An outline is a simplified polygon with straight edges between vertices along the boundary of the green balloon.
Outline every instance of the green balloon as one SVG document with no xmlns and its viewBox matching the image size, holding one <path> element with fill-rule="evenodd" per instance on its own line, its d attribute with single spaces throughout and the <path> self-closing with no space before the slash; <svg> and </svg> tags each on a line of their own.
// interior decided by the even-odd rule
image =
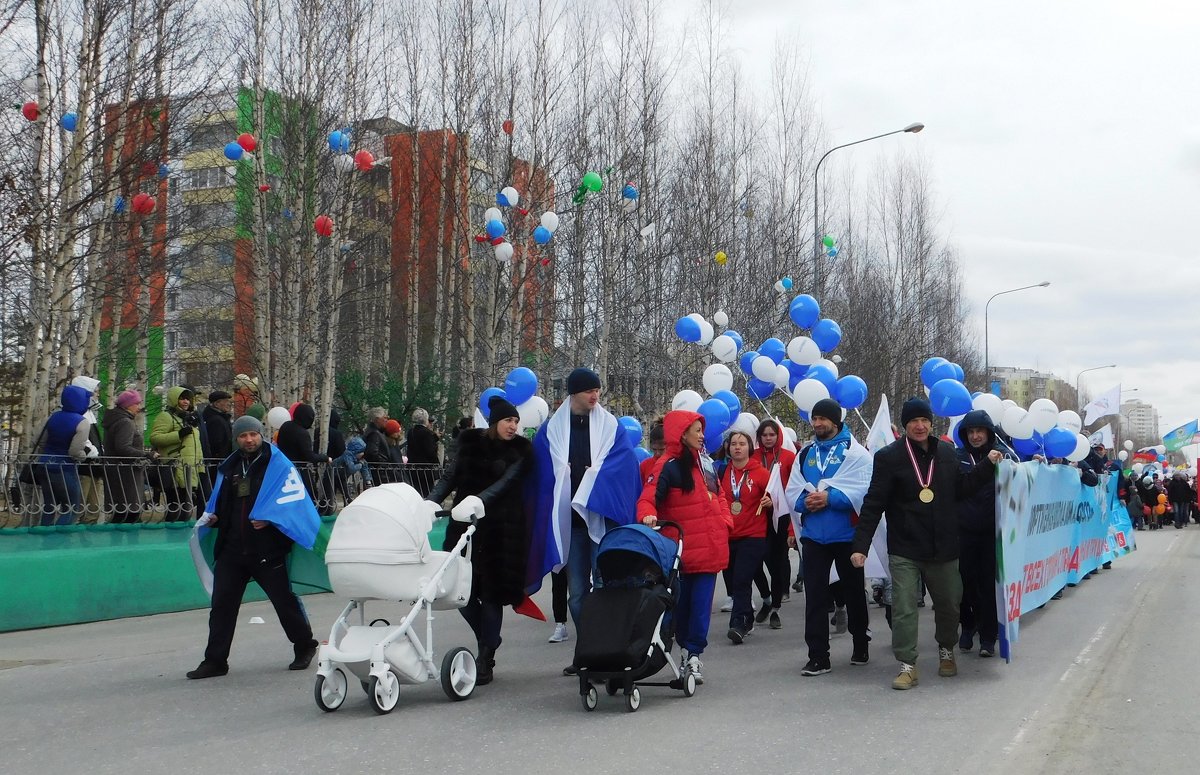
<svg viewBox="0 0 1200 775">
<path fill-rule="evenodd" d="M 828 248 L 835 246 L 836 240 L 832 235 L 825 235 L 822 241 L 825 247 Z"/>
<path fill-rule="evenodd" d="M 596 172 L 587 172 L 583 178 L 583 184 L 589 191 L 598 192 L 602 190 L 604 185 L 603 180 L 600 174 Z"/>
</svg>

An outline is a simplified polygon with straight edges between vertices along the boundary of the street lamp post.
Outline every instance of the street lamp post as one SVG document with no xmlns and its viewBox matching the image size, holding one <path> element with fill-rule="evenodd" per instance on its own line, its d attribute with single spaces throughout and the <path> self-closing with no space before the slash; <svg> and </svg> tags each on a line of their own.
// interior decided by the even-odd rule
<svg viewBox="0 0 1200 775">
<path fill-rule="evenodd" d="M 1091 371 L 1112 368 L 1116 368 L 1116 364 L 1109 364 L 1111 365 L 1106 365 L 1088 368 L 1078 372 L 1075 384 L 1076 390 L 1076 396 L 1077 410 L 1082 406 L 1079 392 L 1080 380 L 1081 374 Z"/>
<path fill-rule="evenodd" d="M 822 268 L 821 232 L 819 216 L 819 173 L 821 165 L 830 154 L 837 150 L 900 133 L 918 133 L 924 129 L 924 123 L 916 122 L 903 128 L 833 147 L 822 155 L 815 166 L 813 177 L 814 183 L 814 208 L 813 245 L 815 265 L 814 270 L 814 291 L 819 298 L 822 288 Z"/>
<path fill-rule="evenodd" d="M 985 360 L 984 369 L 985 383 L 984 387 L 986 393 L 990 387 L 989 351 L 988 330 L 988 309 L 992 300 L 999 296 L 1028 289 L 1046 287 L 1050 285 L 1050 281 L 1044 281 L 1040 283 L 1002 291 L 992 295 L 985 304 Z"/>
</svg>

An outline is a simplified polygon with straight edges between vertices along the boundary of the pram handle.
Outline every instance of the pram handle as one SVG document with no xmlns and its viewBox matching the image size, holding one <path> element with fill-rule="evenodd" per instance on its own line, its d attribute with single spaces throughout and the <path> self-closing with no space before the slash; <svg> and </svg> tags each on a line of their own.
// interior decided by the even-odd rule
<svg viewBox="0 0 1200 775">
<path fill-rule="evenodd" d="M 678 536 L 677 540 L 682 539 L 684 532 L 680 524 L 676 522 L 668 520 L 663 520 L 659 519 L 653 529 L 660 532 L 663 527 L 668 527 L 674 530 Z"/>
<path fill-rule="evenodd" d="M 434 518 L 451 518 L 451 511 L 444 509 L 440 509 L 434 512 Z"/>
</svg>

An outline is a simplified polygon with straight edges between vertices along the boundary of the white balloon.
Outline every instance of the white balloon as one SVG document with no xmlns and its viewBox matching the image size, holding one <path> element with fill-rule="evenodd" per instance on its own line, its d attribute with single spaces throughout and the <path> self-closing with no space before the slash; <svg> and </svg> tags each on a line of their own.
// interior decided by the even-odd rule
<svg viewBox="0 0 1200 775">
<path fill-rule="evenodd" d="M 1133 441 L 1128 439 L 1123 442 L 1124 449 L 1128 451 L 1132 451 L 1134 447 Z"/>
<path fill-rule="evenodd" d="M 734 377 L 729 367 L 722 364 L 712 364 L 705 369 L 702 382 L 705 390 L 710 396 L 720 391 L 732 389 L 734 382 Z"/>
<path fill-rule="evenodd" d="M 1165 445 L 1160 444 L 1153 448 L 1160 454 L 1166 454 L 1166 449 Z"/>
<path fill-rule="evenodd" d="M 754 415 L 747 412 L 740 412 L 730 429 L 745 432 L 753 438 L 756 434 L 759 423 L 758 418 Z"/>
<path fill-rule="evenodd" d="M 795 430 L 787 426 L 783 426 L 783 432 L 785 437 L 794 445 L 797 438 L 797 434 Z"/>
<path fill-rule="evenodd" d="M 498 260 L 504 263 L 511 263 L 514 253 L 514 249 L 511 243 L 507 242 L 503 242 L 495 246 L 495 255 Z"/>
<path fill-rule="evenodd" d="M 728 316 L 723 310 L 718 310 L 713 317 L 714 324 L 723 328 L 728 326 L 729 322 Z"/>
<path fill-rule="evenodd" d="M 336 170 L 343 173 L 349 172 L 355 170 L 355 163 L 353 157 L 348 154 L 339 154 L 334 156 L 333 163 Z"/>
<path fill-rule="evenodd" d="M 271 408 L 267 415 L 267 425 L 276 431 L 280 429 L 284 423 L 288 422 L 291 418 L 289 410 L 281 406 Z"/>
<path fill-rule="evenodd" d="M 506 200 L 509 206 L 513 207 L 517 206 L 519 199 L 519 192 L 513 187 L 509 186 L 502 189 L 501 194 Z"/>
<path fill-rule="evenodd" d="M 958 432 L 961 422 L 965 415 L 957 415 L 949 418 L 950 424 L 947 435 L 954 444 L 963 441 L 958 437 Z"/>
<path fill-rule="evenodd" d="M 1117 456 L 1119 461 L 1124 462 L 1128 457 L 1128 451 L 1124 450 L 1119 451 Z"/>
<path fill-rule="evenodd" d="M 537 428 L 549 417 L 549 407 L 544 398 L 535 395 L 517 407 L 521 430 Z"/>
<path fill-rule="evenodd" d="M 1014 400 L 1010 399 L 1003 399 L 1002 404 L 1006 407 L 1017 406 L 1017 404 Z"/>
<path fill-rule="evenodd" d="M 838 364 L 842 363 L 842 358 L 840 355 L 836 354 L 834 355 L 833 355 L 831 359 L 833 363 Z"/>
<path fill-rule="evenodd" d="M 981 393 L 972 400 L 972 409 L 986 412 L 994 425 L 999 426 L 1003 418 L 1005 410 L 1005 406 L 999 397 L 991 393 Z"/>
<path fill-rule="evenodd" d="M 1066 456 L 1067 461 L 1078 462 L 1087 457 L 1090 452 L 1090 444 L 1088 438 L 1076 432 L 1076 446 L 1074 450 Z"/>
<path fill-rule="evenodd" d="M 711 350 L 714 356 L 719 360 L 726 363 L 733 361 L 737 356 L 738 349 L 736 341 L 733 338 L 726 335 L 722 335 L 714 338 L 711 344 Z"/>
<path fill-rule="evenodd" d="M 1131 468 L 1135 475 L 1140 475 L 1146 466 L 1142 462 L 1138 462 L 1133 464 Z"/>
<path fill-rule="evenodd" d="M 775 375 L 773 379 L 775 385 L 778 388 L 786 390 L 790 381 L 791 374 L 787 367 L 781 364 L 775 366 Z"/>
<path fill-rule="evenodd" d="M 686 389 L 678 392 L 672 400 L 671 406 L 672 410 L 696 411 L 703 401 L 702 395 L 695 391 L 690 389 Z"/>
<path fill-rule="evenodd" d="M 622 201 L 623 206 L 622 209 L 625 214 L 632 213 L 638 206 L 638 199 L 631 199 L 623 198 Z"/>
<path fill-rule="evenodd" d="M 1030 403 L 1029 412 L 1034 430 L 1043 434 L 1048 432 L 1058 424 L 1059 408 L 1049 399 L 1042 398 Z"/>
<path fill-rule="evenodd" d="M 806 412 L 810 412 L 817 402 L 830 397 L 827 387 L 820 381 L 813 379 L 804 379 L 797 384 L 792 397 L 798 408 Z"/>
<path fill-rule="evenodd" d="M 818 345 L 809 338 L 804 336 L 797 336 L 790 341 L 787 346 L 787 354 L 790 360 L 800 365 L 809 366 L 822 358 Z"/>
<path fill-rule="evenodd" d="M 763 355 L 759 355 L 751 362 L 751 370 L 753 375 L 758 379 L 774 383 L 776 369 L 776 364 L 770 357 Z"/>
<path fill-rule="evenodd" d="M 1032 439 L 1034 428 L 1028 412 L 1017 405 L 1006 408 L 1001 425 L 1002 429 L 1013 439 Z"/>
<path fill-rule="evenodd" d="M 540 216 L 540 224 L 552 233 L 556 231 L 559 225 L 559 218 L 555 212 L 547 211 Z"/>
<path fill-rule="evenodd" d="M 819 358 L 813 365 L 819 365 L 824 366 L 829 369 L 833 373 L 835 377 L 838 377 L 840 371 L 838 365 L 832 360 L 824 358 Z"/>
<path fill-rule="evenodd" d="M 701 318 L 700 323 L 701 337 L 697 343 L 703 346 L 708 346 L 713 340 L 715 332 L 712 324 L 705 319 Z"/>
<path fill-rule="evenodd" d="M 784 287 L 782 281 L 777 281 L 774 285 L 774 290 L 780 293 L 784 293 L 786 289 Z"/>
<path fill-rule="evenodd" d="M 1083 425 L 1082 420 L 1078 414 L 1071 410 L 1064 410 L 1059 412 L 1057 425 L 1078 434 L 1081 430 Z"/>
<path fill-rule="evenodd" d="M 491 207 L 486 210 L 483 217 L 484 225 L 491 221 L 496 220 L 502 221 L 503 217 L 499 208 L 495 207 Z"/>
</svg>

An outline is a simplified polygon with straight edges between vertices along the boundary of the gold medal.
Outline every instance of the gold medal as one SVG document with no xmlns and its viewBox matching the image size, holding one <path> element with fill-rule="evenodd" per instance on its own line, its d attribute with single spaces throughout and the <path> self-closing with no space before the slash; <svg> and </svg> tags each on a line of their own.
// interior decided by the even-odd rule
<svg viewBox="0 0 1200 775">
<path fill-rule="evenodd" d="M 931 503 L 934 499 L 934 493 L 929 487 L 923 487 L 919 493 L 919 499 L 924 503 Z"/>
<path fill-rule="evenodd" d="M 743 506 L 740 501 L 736 501 L 731 504 L 730 509 L 731 514 L 736 515 L 740 514 L 743 510 Z"/>
</svg>

